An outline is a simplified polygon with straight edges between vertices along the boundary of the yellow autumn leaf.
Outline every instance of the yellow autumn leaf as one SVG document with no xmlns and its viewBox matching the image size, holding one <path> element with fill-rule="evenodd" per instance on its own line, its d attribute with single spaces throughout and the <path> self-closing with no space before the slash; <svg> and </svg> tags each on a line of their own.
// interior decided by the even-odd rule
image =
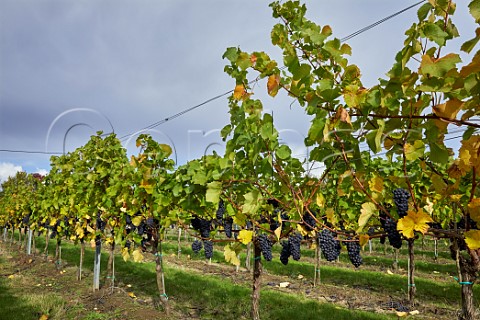
<svg viewBox="0 0 480 320">
<path fill-rule="evenodd" d="M 245 88 L 243 84 L 237 84 L 235 88 L 233 94 L 233 98 L 237 100 L 240 100 L 244 96 L 246 92 L 245 93 Z"/>
<path fill-rule="evenodd" d="M 84 237 L 84 229 L 80 226 L 79 225 L 76 229 L 76 233 L 78 237 L 79 239 L 80 237 L 80 239 Z"/>
<path fill-rule="evenodd" d="M 405 237 L 410 238 L 414 238 L 414 231 L 418 231 L 423 234 L 427 231 L 429 227 L 428 222 L 433 222 L 432 218 L 428 214 L 424 213 L 420 208 L 418 212 L 412 211 L 408 211 L 407 215 L 399 220 L 397 224 L 397 230 L 402 233 Z"/>
<path fill-rule="evenodd" d="M 94 233 L 95 231 L 91 226 L 87 225 L 86 228 L 88 233 Z"/>
<path fill-rule="evenodd" d="M 224 247 L 224 255 L 226 262 L 228 262 L 236 266 L 238 266 L 240 265 L 240 261 L 237 254 L 230 246 L 231 245 L 228 245 Z"/>
<path fill-rule="evenodd" d="M 323 195 L 324 194 L 318 193 L 317 192 L 316 201 L 316 202 L 319 207 L 323 207 L 325 203 L 325 199 Z"/>
<path fill-rule="evenodd" d="M 433 106 L 433 110 L 436 115 L 443 118 L 455 119 L 459 111 L 461 110 L 463 106 L 463 102 L 457 99 L 451 99 L 446 102 L 447 103 L 440 104 Z M 440 120 L 436 120 L 435 123 L 438 128 L 442 130 L 445 130 L 448 125 L 448 122 Z"/>
<path fill-rule="evenodd" d="M 133 292 L 128 292 L 128 296 L 134 299 L 138 298 L 137 297 Z"/>
<path fill-rule="evenodd" d="M 277 74 L 273 74 L 269 76 L 267 83 L 267 90 L 269 95 L 273 97 L 275 97 L 278 92 L 280 81 L 280 76 Z"/>
<path fill-rule="evenodd" d="M 369 187 L 373 192 L 377 192 L 380 193 L 383 191 L 384 187 L 384 183 L 383 178 L 376 176 L 375 176 L 368 182 L 369 186 Z"/>
<path fill-rule="evenodd" d="M 304 236 L 308 235 L 308 231 L 302 226 L 304 225 L 298 224 L 297 225 L 297 230 L 302 234 L 300 235 Z"/>
<path fill-rule="evenodd" d="M 359 227 L 357 231 L 358 233 L 364 227 L 370 218 L 377 210 L 377 209 L 374 203 L 370 202 L 362 203 L 362 207 L 360 211 L 361 213 L 358 222 Z"/>
<path fill-rule="evenodd" d="M 133 258 L 134 261 L 136 262 L 140 262 L 142 261 L 144 257 L 140 250 L 141 249 L 137 249 L 135 250 L 134 250 L 132 254 Z"/>
<path fill-rule="evenodd" d="M 49 318 L 49 316 L 45 314 L 42 314 L 39 319 L 40 320 L 48 320 Z"/>
<path fill-rule="evenodd" d="M 476 222 L 480 222 L 480 198 L 475 198 L 469 203 L 468 204 L 468 210 L 470 214 L 470 217 Z"/>
<path fill-rule="evenodd" d="M 330 207 L 326 209 L 326 216 L 328 221 L 334 225 L 336 225 L 336 219 L 334 213 L 335 215 L 335 212 L 333 208 Z"/>
<path fill-rule="evenodd" d="M 124 247 L 121 252 L 122 257 L 125 262 L 127 262 L 129 260 L 130 256 L 129 249 L 125 247 Z"/>
<path fill-rule="evenodd" d="M 475 250 L 480 249 L 480 230 L 471 230 L 464 233 L 465 239 L 465 241 L 467 245 L 471 250 Z"/>
<path fill-rule="evenodd" d="M 405 156 L 407 160 L 412 161 L 413 161 L 424 155 L 425 147 L 425 146 L 424 142 L 420 140 L 416 140 L 413 145 L 409 143 L 406 143 L 404 147 L 405 149 Z"/>
<path fill-rule="evenodd" d="M 238 235 L 239 240 L 245 245 L 251 242 L 252 240 L 253 235 L 253 231 L 247 230 L 241 230 Z"/>
<path fill-rule="evenodd" d="M 369 235 L 363 234 L 365 235 L 360 235 L 359 238 L 359 245 L 363 247 L 363 246 L 367 244 L 370 238 Z"/>
<path fill-rule="evenodd" d="M 274 233 L 276 236 L 278 240 L 280 240 L 282 228 L 280 225 L 277 229 L 275 229 Z"/>
<path fill-rule="evenodd" d="M 131 219 L 133 225 L 137 227 L 141 224 L 142 220 L 142 217 L 140 216 L 136 216 Z"/>
</svg>

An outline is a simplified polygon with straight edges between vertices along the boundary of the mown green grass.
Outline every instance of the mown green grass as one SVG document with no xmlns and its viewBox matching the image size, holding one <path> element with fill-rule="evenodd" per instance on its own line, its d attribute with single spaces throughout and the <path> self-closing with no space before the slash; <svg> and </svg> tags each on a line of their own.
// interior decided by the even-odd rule
<svg viewBox="0 0 480 320">
<path fill-rule="evenodd" d="M 5 320 L 9 319 L 38 320 L 41 315 L 54 316 L 59 320 L 64 313 L 64 300 L 56 295 L 47 293 L 43 294 L 32 294 L 27 291 L 19 293 L 12 290 L 7 282 L 12 281 L 16 281 L 15 278 L 9 280 L 5 275 L 0 278 L 0 319 Z M 0 257 L 0 264 L 4 263 L 4 259 Z"/>
<path fill-rule="evenodd" d="M 166 283 L 167 293 L 179 309 L 186 311 L 195 309 L 202 319 L 249 319 L 251 289 L 245 286 L 237 285 L 226 279 L 216 276 L 199 274 L 183 271 L 179 269 L 166 267 Z M 340 308 L 334 305 L 306 299 L 300 296 L 266 289 L 262 290 L 260 303 L 261 315 L 263 319 L 359 319 L 393 319 L 388 315 L 383 315 Z M 144 263 L 124 262 L 122 258 L 117 255 L 115 262 L 116 278 L 127 284 L 131 284 L 133 292 L 154 296 L 159 295 L 156 286 L 154 263 Z M 79 248 L 69 244 L 63 244 L 62 258 L 70 264 L 78 264 L 79 256 Z M 86 249 L 84 269 L 91 269 L 93 264 L 93 250 Z M 106 252 L 102 257 L 102 271 L 108 258 Z M 38 239 L 37 243 L 41 246 L 42 240 Z M 53 241 L 50 249 L 53 254 Z"/>
<path fill-rule="evenodd" d="M 343 268 L 333 265 L 335 264 L 323 261 L 321 268 L 321 279 L 323 283 L 334 285 L 366 288 L 367 290 L 384 292 L 387 294 L 407 294 L 407 277 L 399 275 L 383 273 L 351 268 Z M 460 303 L 461 299 L 459 286 L 451 276 L 456 274 L 455 266 L 453 264 L 449 265 L 442 265 L 434 263 L 416 262 L 416 269 L 428 272 L 438 271 L 444 273 L 446 282 L 440 282 L 421 278 L 417 276 L 415 280 L 417 291 L 417 296 L 420 301 L 425 301 L 442 304 L 453 302 Z M 290 260 L 286 267 L 278 260 L 278 255 L 270 262 L 263 262 L 264 269 L 272 274 L 288 276 L 295 278 L 300 274 L 312 281 L 314 272 L 314 265 L 306 262 Z M 371 256 L 364 257 L 366 263 L 370 263 L 378 266 L 391 267 L 391 259 Z M 196 254 L 188 247 L 182 247 L 182 253 L 191 255 L 192 259 L 204 259 L 203 253 Z M 167 254 L 177 253 L 177 244 L 164 243 L 163 248 Z M 220 263 L 225 263 L 223 252 L 216 250 L 212 261 Z M 403 268 L 407 268 L 407 261 L 403 260 L 399 260 L 399 266 Z M 474 291 L 476 298 L 480 293 L 480 288 L 476 286 Z M 242 261 L 245 261 L 245 254 L 241 253 L 240 257 Z"/>
</svg>

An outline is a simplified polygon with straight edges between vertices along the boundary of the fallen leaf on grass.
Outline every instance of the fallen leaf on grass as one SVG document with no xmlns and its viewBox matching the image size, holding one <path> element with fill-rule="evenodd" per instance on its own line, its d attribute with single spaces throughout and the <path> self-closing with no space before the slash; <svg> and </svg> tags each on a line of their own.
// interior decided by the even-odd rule
<svg viewBox="0 0 480 320">
<path fill-rule="evenodd" d="M 410 313 L 406 312 L 396 312 L 397 316 L 400 317 L 405 317 Z"/>
<path fill-rule="evenodd" d="M 395 274 L 393 272 L 388 269 L 387 270 L 387 274 L 391 275 Z"/>
<path fill-rule="evenodd" d="M 291 284 L 288 282 L 281 282 L 280 284 L 279 282 L 279 287 L 281 288 L 285 288 L 289 286 Z"/>
<path fill-rule="evenodd" d="M 129 292 L 128 294 L 131 298 L 136 299 L 137 298 L 135 294 L 133 292 Z"/>
<path fill-rule="evenodd" d="M 8 276 L 8 279 L 12 279 L 16 276 L 15 275 L 12 275 Z"/>
<path fill-rule="evenodd" d="M 414 311 L 410 311 L 409 314 L 412 315 L 417 315 L 421 313 L 417 310 L 412 310 Z"/>
<path fill-rule="evenodd" d="M 41 320 L 45 320 L 49 319 L 49 316 L 44 314 L 38 319 Z"/>
<path fill-rule="evenodd" d="M 301 280 L 302 278 L 303 280 L 304 276 L 300 274 L 300 276 L 299 274 L 297 278 Z"/>
</svg>

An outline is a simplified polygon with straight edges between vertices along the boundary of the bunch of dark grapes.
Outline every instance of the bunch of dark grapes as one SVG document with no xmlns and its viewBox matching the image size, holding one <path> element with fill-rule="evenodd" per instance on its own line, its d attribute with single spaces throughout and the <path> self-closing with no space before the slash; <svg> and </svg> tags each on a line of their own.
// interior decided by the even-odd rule
<svg viewBox="0 0 480 320">
<path fill-rule="evenodd" d="M 390 245 L 394 247 L 395 248 L 400 249 L 402 245 L 402 239 L 400 234 L 397 230 L 397 222 L 392 219 L 387 217 L 385 221 L 385 224 L 384 229 L 387 234 L 387 236 L 389 240 Z"/>
<path fill-rule="evenodd" d="M 407 215 L 408 207 L 408 201 L 410 197 L 410 195 L 408 191 L 404 189 L 400 188 L 398 188 L 393 191 L 393 199 L 397 207 L 397 212 L 400 218 L 402 218 Z"/>
<path fill-rule="evenodd" d="M 125 218 L 126 224 L 125 226 L 126 234 L 129 234 L 135 227 L 132 222 L 131 216 L 129 214 L 125 214 Z"/>
<path fill-rule="evenodd" d="M 218 220 L 222 220 L 224 215 L 225 209 L 225 205 L 223 200 L 221 198 L 220 200 L 217 211 L 216 212 L 216 217 Z"/>
<path fill-rule="evenodd" d="M 198 240 L 194 240 L 194 241 L 191 246 L 192 247 L 192 251 L 197 254 L 202 248 L 203 246 L 202 247 L 202 242 Z"/>
<path fill-rule="evenodd" d="M 50 239 L 56 238 L 58 233 L 58 229 L 60 226 L 60 220 L 57 220 L 55 224 L 52 228 L 52 231 L 50 235 Z"/>
<path fill-rule="evenodd" d="M 102 220 L 100 216 L 100 212 L 97 212 L 97 216 L 96 225 L 97 230 L 99 230 L 103 232 L 105 228 L 106 224 L 106 222 Z"/>
<path fill-rule="evenodd" d="M 202 219 L 201 220 L 201 224 L 200 233 L 203 238 L 209 238 L 210 236 L 211 221 L 206 220 Z"/>
<path fill-rule="evenodd" d="M 270 239 L 264 234 L 260 235 L 258 237 L 259 244 L 263 255 L 266 261 L 271 261 L 272 259 L 272 243 Z"/>
<path fill-rule="evenodd" d="M 297 261 L 299 260 L 301 255 L 300 248 L 302 237 L 300 234 L 294 234 L 288 238 L 289 247 L 290 249 L 290 253 L 293 259 Z"/>
<path fill-rule="evenodd" d="M 144 232 L 145 234 L 146 225 L 144 221 L 141 221 L 141 222 L 137 228 L 137 231 L 138 235 L 143 236 Z"/>
<path fill-rule="evenodd" d="M 326 229 L 322 230 L 318 235 L 318 239 L 321 250 L 323 254 L 327 261 L 331 262 L 337 259 L 340 253 L 340 245 L 339 241 L 334 239 L 334 235 L 333 234 L 330 230 Z"/>
<path fill-rule="evenodd" d="M 233 219 L 232 217 L 227 217 L 224 222 L 224 228 L 226 237 L 230 238 L 232 237 L 232 233 Z"/>
<path fill-rule="evenodd" d="M 466 220 L 463 216 L 457 224 L 457 228 L 460 229 L 467 229 L 466 226 Z M 468 217 L 468 221 L 469 229 L 477 229 L 477 225 L 475 221 L 469 216 Z"/>
<path fill-rule="evenodd" d="M 147 218 L 146 222 L 146 226 L 149 228 L 155 228 L 155 222 L 153 218 L 152 217 L 148 217 L 150 218 Z"/>
<path fill-rule="evenodd" d="M 28 226 L 29 224 L 31 213 L 29 213 L 29 214 L 24 217 L 23 216 L 22 222 L 24 226 Z"/>
<path fill-rule="evenodd" d="M 308 212 L 303 215 L 303 220 L 305 224 L 305 228 L 307 231 L 311 231 L 315 228 L 316 224 L 316 221 L 312 215 Z"/>
<path fill-rule="evenodd" d="M 290 256 L 290 246 L 288 241 L 283 241 L 281 242 L 282 248 L 280 255 L 280 260 L 282 263 L 282 264 L 286 265 L 288 264 L 288 260 Z"/>
<path fill-rule="evenodd" d="M 363 261 L 360 255 L 360 247 L 359 242 L 355 241 L 348 241 L 345 243 L 347 248 L 349 258 L 353 265 L 357 268 L 363 263 Z"/>
<path fill-rule="evenodd" d="M 205 258 L 208 259 L 212 258 L 213 256 L 213 245 L 212 241 L 207 240 L 203 240 L 203 245 L 205 254 Z"/>
<path fill-rule="evenodd" d="M 206 220 L 198 217 L 195 217 L 191 222 L 192 226 L 195 230 L 199 231 L 202 238 L 209 238 L 210 236 L 211 221 Z"/>
</svg>

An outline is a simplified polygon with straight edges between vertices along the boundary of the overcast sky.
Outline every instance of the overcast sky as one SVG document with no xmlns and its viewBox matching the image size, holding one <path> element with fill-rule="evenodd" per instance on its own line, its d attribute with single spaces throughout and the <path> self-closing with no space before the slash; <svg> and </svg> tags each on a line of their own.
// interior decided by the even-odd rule
<svg viewBox="0 0 480 320">
<path fill-rule="evenodd" d="M 267 1 L 252 0 L 238 1 L 213 0 L 195 1 L 165 0 L 0 0 L 0 149 L 56 152 L 71 151 L 85 143 L 97 130 L 114 131 L 120 136 L 134 132 L 215 96 L 233 89 L 235 83 L 222 71 L 226 62 L 221 57 L 227 47 L 239 46 L 246 51 L 265 51 L 279 59 L 279 50 L 270 45 L 270 31 L 275 22 Z M 224 97 L 161 125 L 150 132 L 157 140 L 175 145 L 177 163 L 182 164 L 214 149 L 222 150 L 218 131 L 228 122 L 227 97 Z M 395 53 L 402 48 L 405 30 L 417 20 L 416 7 L 350 40 L 353 51 L 350 61 L 360 66 L 365 86 L 371 86 L 391 68 Z M 418 1 L 368 0 L 306 0 L 309 19 L 321 25 L 330 24 L 336 37 L 341 38 Z M 300 147 L 310 123 L 300 108 L 290 105 L 291 100 L 283 96 L 274 100 L 264 94 L 264 84 L 260 84 L 256 96 L 264 98 L 266 109 L 273 111 L 277 128 L 283 132 L 282 137 L 299 155 L 307 151 Z M 49 155 L 0 152 L 0 181 L 20 168 L 29 172 L 49 170 Z M 457 1 L 457 12 L 454 18 L 464 40 L 472 38 L 475 26 L 466 8 L 468 1 Z M 134 142 L 126 140 L 124 145 L 133 151 Z M 458 51 L 458 40 L 452 50 Z"/>
</svg>

